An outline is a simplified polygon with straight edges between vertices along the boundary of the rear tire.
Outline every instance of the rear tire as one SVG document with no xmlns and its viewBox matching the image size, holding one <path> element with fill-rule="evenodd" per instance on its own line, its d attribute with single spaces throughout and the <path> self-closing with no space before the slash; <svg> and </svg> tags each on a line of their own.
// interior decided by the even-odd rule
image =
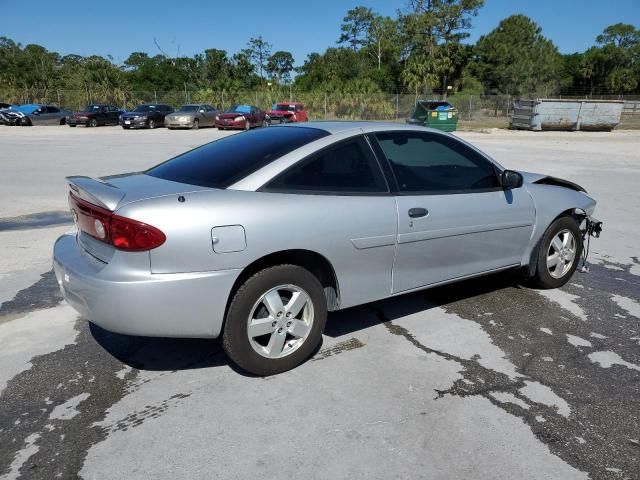
<svg viewBox="0 0 640 480">
<path fill-rule="evenodd" d="M 265 376 L 281 373 L 296 367 L 309 358 L 317 349 L 321 343 L 327 315 L 327 303 L 322 286 L 316 277 L 306 269 L 295 265 L 278 265 L 261 271 L 249 278 L 239 289 L 234 296 L 227 313 L 222 338 L 223 347 L 231 361 L 244 370 L 256 375 Z M 256 334 L 256 325 L 265 329 Z M 254 326 L 250 335 L 249 324 Z M 273 298 L 280 301 L 273 302 Z"/>
<path fill-rule="evenodd" d="M 532 279 L 535 286 L 545 289 L 559 288 L 567 283 L 575 271 L 581 258 L 583 247 L 582 233 L 577 222 L 572 217 L 564 216 L 555 220 L 547 229 L 539 243 L 538 258 L 536 266 L 536 272 Z"/>
<path fill-rule="evenodd" d="M 74 128 L 78 125 L 74 124 L 70 124 L 69 126 L 73 128 Z"/>
<path fill-rule="evenodd" d="M 128 129 L 131 127 L 127 126 L 122 126 L 123 129 Z"/>
</svg>

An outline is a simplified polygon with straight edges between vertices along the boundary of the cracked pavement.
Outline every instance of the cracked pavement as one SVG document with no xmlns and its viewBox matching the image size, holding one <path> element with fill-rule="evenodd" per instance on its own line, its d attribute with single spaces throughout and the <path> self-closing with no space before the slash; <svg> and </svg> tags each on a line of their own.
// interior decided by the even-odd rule
<svg viewBox="0 0 640 480">
<path fill-rule="evenodd" d="M 640 263 L 637 250 L 640 167 L 637 162 L 640 132 L 615 132 L 611 134 L 504 132 L 460 134 L 509 167 L 549 173 L 581 183 L 600 201 L 595 215 L 605 223 L 603 238 L 592 242 L 590 273 L 579 273 L 561 290 L 542 291 L 529 288 L 513 273 L 500 274 L 381 301 L 330 314 L 322 346 L 310 361 L 290 372 L 266 379 L 247 376 L 230 367 L 217 341 L 143 338 L 117 335 L 90 324 L 62 302 L 49 264 L 52 241 L 66 229 L 64 175 L 82 173 L 93 175 L 136 170 L 217 136 L 217 131 L 175 132 L 160 130 L 127 134 L 107 127 L 93 130 L 35 127 L 31 129 L 0 129 L 7 152 L 20 155 L 21 162 L 0 164 L 0 177 L 13 184 L 0 216 L 0 344 L 0 480 L 16 479 L 269 478 L 423 478 L 640 479 Z M 55 158 L 37 173 L 57 180 L 37 191 L 28 185 L 28 172 L 40 163 L 36 152 L 46 144 Z M 77 150 L 71 156 L 68 145 L 73 142 Z M 58 173 L 57 160 L 65 167 Z M 118 157 L 126 148 L 128 157 Z"/>
</svg>

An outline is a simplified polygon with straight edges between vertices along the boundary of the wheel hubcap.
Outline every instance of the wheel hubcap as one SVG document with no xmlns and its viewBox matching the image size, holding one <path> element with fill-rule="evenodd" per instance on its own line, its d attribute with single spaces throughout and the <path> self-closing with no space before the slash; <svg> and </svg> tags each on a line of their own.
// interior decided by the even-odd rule
<svg viewBox="0 0 640 480">
<path fill-rule="evenodd" d="M 551 241 L 547 254 L 547 268 L 549 273 L 552 277 L 557 279 L 563 277 L 572 267 L 576 257 L 576 240 L 574 234 L 569 230 L 566 229 L 559 232 Z"/>
<path fill-rule="evenodd" d="M 255 351 L 262 356 L 271 359 L 284 357 L 296 351 L 306 340 L 311 330 L 314 318 L 313 304 L 309 295 L 302 289 L 294 285 L 282 285 L 271 289 L 262 295 L 254 305 L 248 318 L 247 333 L 250 344 Z"/>
</svg>

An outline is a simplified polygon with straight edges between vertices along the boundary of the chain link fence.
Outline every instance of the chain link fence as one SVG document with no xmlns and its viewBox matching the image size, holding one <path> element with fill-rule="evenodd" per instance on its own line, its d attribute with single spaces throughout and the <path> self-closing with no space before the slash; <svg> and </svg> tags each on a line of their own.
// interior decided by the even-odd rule
<svg viewBox="0 0 640 480">
<path fill-rule="evenodd" d="M 142 103 L 157 103 L 168 104 L 174 107 L 190 103 L 206 103 L 223 110 L 235 104 L 251 104 L 267 110 L 276 102 L 297 101 L 305 104 L 312 120 L 372 120 L 403 121 L 411 115 L 417 100 L 441 100 L 440 96 L 391 93 L 298 92 L 288 87 L 262 91 L 217 91 L 210 89 L 171 91 L 129 91 L 117 89 L 113 90 L 72 90 L 64 89 L 0 91 L 0 100 L 9 103 L 41 103 L 58 105 L 73 110 L 78 110 L 88 103 L 112 103 L 124 109 L 131 109 Z M 447 101 L 459 110 L 459 126 L 471 128 L 507 128 L 512 111 L 514 97 L 507 95 L 477 95 L 455 94 L 447 97 Z M 568 98 L 625 100 L 625 105 L 620 128 L 640 128 L 640 96 L 624 96 L 608 95 L 584 96 L 554 96 L 554 98 Z M 533 95 L 520 98 L 537 98 Z"/>
</svg>

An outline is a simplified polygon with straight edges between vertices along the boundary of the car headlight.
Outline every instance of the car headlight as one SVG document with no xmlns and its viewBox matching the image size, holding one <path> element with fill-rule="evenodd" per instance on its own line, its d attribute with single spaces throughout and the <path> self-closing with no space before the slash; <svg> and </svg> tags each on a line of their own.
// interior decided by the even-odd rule
<svg viewBox="0 0 640 480">
<path fill-rule="evenodd" d="M 217 115 L 216 114 L 215 120 L 218 121 L 220 120 L 219 116 Z"/>
<path fill-rule="evenodd" d="M 179 119 L 177 120 L 182 121 L 188 121 L 189 119 L 189 117 L 187 116 L 182 116 L 177 118 Z"/>
<path fill-rule="evenodd" d="M 238 116 L 234 118 L 234 121 L 237 122 L 244 121 L 245 119 L 245 117 L 243 116 Z"/>
</svg>

